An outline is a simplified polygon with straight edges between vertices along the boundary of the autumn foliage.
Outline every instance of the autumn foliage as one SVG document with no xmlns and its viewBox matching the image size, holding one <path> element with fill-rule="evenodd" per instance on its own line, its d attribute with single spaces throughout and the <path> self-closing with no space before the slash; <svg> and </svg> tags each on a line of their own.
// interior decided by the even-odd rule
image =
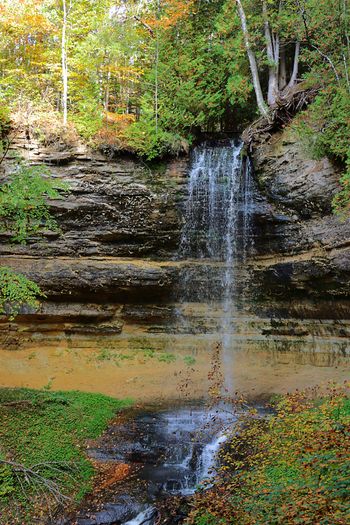
<svg viewBox="0 0 350 525">
<path fill-rule="evenodd" d="M 326 394 L 316 390 L 295 393 L 281 398 L 274 407 L 276 413 L 268 419 L 252 414 L 241 422 L 238 432 L 232 436 L 222 455 L 223 465 L 214 489 L 200 493 L 195 500 L 190 517 L 190 523 L 198 525 L 230 524 L 249 525 L 257 524 L 282 525 L 344 525 L 349 523 L 350 501 L 350 405 L 348 386 L 339 387 L 331 385 Z"/>
</svg>

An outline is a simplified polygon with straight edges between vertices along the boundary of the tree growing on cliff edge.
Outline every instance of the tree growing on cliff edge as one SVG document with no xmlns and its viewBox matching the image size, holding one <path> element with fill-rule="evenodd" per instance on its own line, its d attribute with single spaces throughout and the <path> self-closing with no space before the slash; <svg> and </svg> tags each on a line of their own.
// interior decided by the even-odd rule
<svg viewBox="0 0 350 525">
<path fill-rule="evenodd" d="M 288 0 L 275 2 L 270 0 L 264 0 L 257 2 L 253 7 L 250 3 L 249 13 L 246 15 L 246 9 L 242 0 L 235 0 L 237 11 L 241 25 L 246 52 L 248 57 L 253 84 L 259 111 L 263 116 L 268 117 L 269 109 L 287 98 L 298 79 L 300 48 L 300 36 L 297 29 L 296 20 L 297 16 Z M 263 55 L 261 62 L 267 66 L 268 72 L 267 92 L 266 101 L 263 93 L 257 56 L 259 52 Z M 291 63 L 287 64 L 287 52 L 294 48 L 294 55 Z M 288 64 L 290 70 L 289 79 L 288 76 Z M 255 14 L 251 13 L 254 8 Z M 251 21 L 251 25 L 247 22 Z"/>
<path fill-rule="evenodd" d="M 300 75 L 300 67 L 302 63 L 302 73 L 308 77 L 313 76 L 314 83 L 322 85 L 328 82 L 342 83 L 342 78 L 350 91 L 349 72 L 350 57 L 349 24 L 349 14 L 346 0 L 257 0 L 253 1 L 239 0 L 232 0 L 235 5 L 243 36 L 244 44 L 250 67 L 251 75 L 259 111 L 264 116 L 268 116 L 269 109 L 286 103 Z"/>
</svg>

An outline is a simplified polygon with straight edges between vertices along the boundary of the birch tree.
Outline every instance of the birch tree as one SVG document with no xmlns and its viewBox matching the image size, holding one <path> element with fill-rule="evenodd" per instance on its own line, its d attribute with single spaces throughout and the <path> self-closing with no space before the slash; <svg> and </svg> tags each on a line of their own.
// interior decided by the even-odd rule
<svg viewBox="0 0 350 525">
<path fill-rule="evenodd" d="M 242 0 L 235 0 L 237 11 L 240 21 L 243 34 L 245 47 L 249 62 L 251 74 L 259 112 L 264 116 L 268 115 L 269 109 L 274 107 L 277 103 L 282 102 L 290 94 L 291 90 L 297 82 L 299 67 L 300 43 L 296 36 L 296 30 L 294 37 L 294 59 L 288 82 L 288 75 L 286 57 L 286 43 L 283 39 L 280 33 L 283 23 L 276 24 L 276 18 L 279 23 L 279 18 L 283 19 L 288 11 L 289 6 L 284 0 L 280 0 L 277 7 L 272 6 L 267 0 L 261 0 L 261 12 L 258 16 L 263 20 L 263 38 L 268 71 L 268 83 L 265 97 L 262 90 L 259 69 L 257 63 L 256 54 L 252 44 L 253 39 L 252 34 L 253 30 L 248 27 L 246 11 L 244 6 Z M 274 25 L 271 21 L 271 14 L 274 15 Z M 290 17 L 295 16 L 290 10 Z"/>
<path fill-rule="evenodd" d="M 264 116 L 268 116 L 268 108 L 264 100 L 264 97 L 262 92 L 258 68 L 255 54 L 252 48 L 250 40 L 250 35 L 248 30 L 246 14 L 242 4 L 241 0 L 236 0 L 238 10 L 238 14 L 240 19 L 243 33 L 245 47 L 249 61 L 253 84 L 259 111 Z"/>
</svg>

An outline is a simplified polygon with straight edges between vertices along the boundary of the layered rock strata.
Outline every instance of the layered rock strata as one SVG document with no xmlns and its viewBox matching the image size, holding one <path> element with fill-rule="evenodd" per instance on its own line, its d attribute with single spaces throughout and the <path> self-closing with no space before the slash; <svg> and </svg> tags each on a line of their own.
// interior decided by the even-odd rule
<svg viewBox="0 0 350 525">
<path fill-rule="evenodd" d="M 191 270 L 193 262 L 176 260 L 183 217 L 182 208 L 186 195 L 188 159 L 176 159 L 156 165 L 148 165 L 128 157 L 113 159 L 78 148 L 68 152 L 46 149 L 21 137 L 13 146 L 32 162 L 48 165 L 54 175 L 67 181 L 71 189 L 65 199 L 50 203 L 61 230 L 29 239 L 26 245 L 11 244 L 11 232 L 5 232 L 0 238 L 0 264 L 10 266 L 38 282 L 48 296 L 37 313 L 23 309 L 15 323 L 2 318 L 0 325 L 0 343 L 7 348 L 23 345 L 34 346 L 44 337 L 48 346 L 67 336 L 74 347 L 103 345 L 98 338 L 110 339 L 116 347 L 124 349 L 131 343 L 164 350 L 169 344 L 169 335 L 173 334 L 170 345 L 190 350 L 193 346 L 193 334 L 207 334 L 213 342 L 220 329 L 220 306 L 208 316 L 207 306 L 197 303 L 179 304 L 178 285 L 184 267 Z M 331 213 L 331 200 L 338 187 L 338 170 L 327 160 L 313 161 L 288 129 L 271 137 L 262 137 L 253 157 L 255 169 L 255 190 L 253 210 L 254 244 L 251 257 L 235 289 L 240 296 L 234 323 L 236 344 L 246 350 L 271 348 L 278 352 L 294 349 L 342 354 L 348 352 L 350 278 L 350 221 L 343 222 Z M 205 286 L 211 274 L 206 267 L 202 282 L 194 283 L 196 287 Z M 192 277 L 201 279 L 197 270 Z"/>
</svg>

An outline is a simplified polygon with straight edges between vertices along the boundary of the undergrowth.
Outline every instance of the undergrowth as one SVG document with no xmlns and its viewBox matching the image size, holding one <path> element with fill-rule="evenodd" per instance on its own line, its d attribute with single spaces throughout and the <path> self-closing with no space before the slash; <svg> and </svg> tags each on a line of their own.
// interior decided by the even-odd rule
<svg viewBox="0 0 350 525">
<path fill-rule="evenodd" d="M 7 389 L 0 389 L 0 515 L 4 516 L 1 523 L 30 523 L 57 507 L 57 501 L 53 500 L 52 494 L 45 492 L 45 486 L 35 485 L 30 478 L 26 482 L 26 476 L 20 478 L 9 464 L 1 463 L 4 460 L 37 470 L 46 480 L 55 482 L 64 497 L 69 496 L 76 503 L 90 490 L 94 469 L 84 452 L 84 441 L 98 437 L 104 431 L 108 422 L 117 411 L 127 406 L 131 402 L 117 400 L 104 395 L 79 392 L 52 392 L 28 389 Z"/>
<path fill-rule="evenodd" d="M 299 392 L 279 398 L 275 408 L 277 412 L 268 420 L 250 415 L 248 420 L 244 420 L 223 451 L 223 465 L 213 488 L 199 494 L 195 499 L 189 519 L 190 523 L 200 525 L 344 525 L 350 522 L 350 401 L 346 388 L 331 387 L 326 395 L 313 392 Z"/>
</svg>

